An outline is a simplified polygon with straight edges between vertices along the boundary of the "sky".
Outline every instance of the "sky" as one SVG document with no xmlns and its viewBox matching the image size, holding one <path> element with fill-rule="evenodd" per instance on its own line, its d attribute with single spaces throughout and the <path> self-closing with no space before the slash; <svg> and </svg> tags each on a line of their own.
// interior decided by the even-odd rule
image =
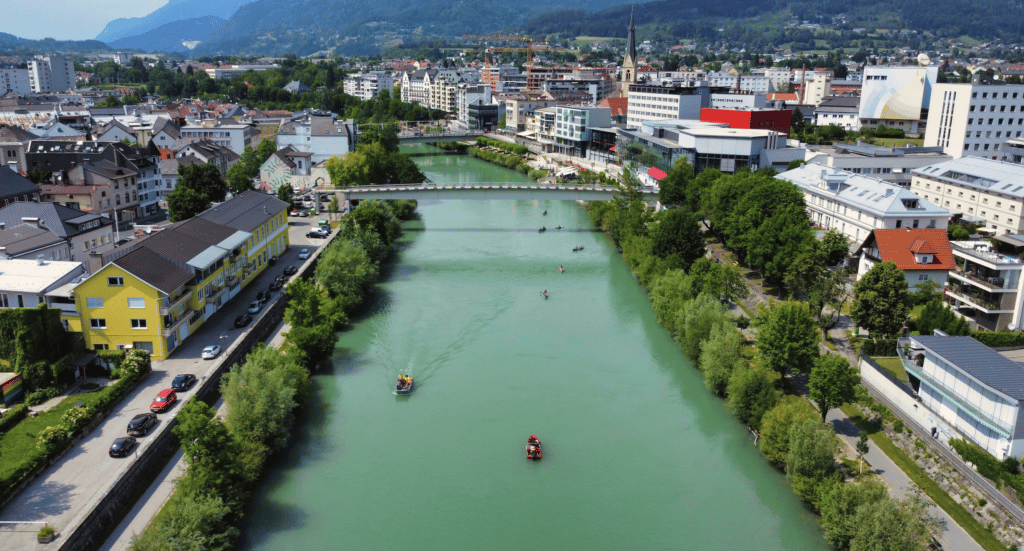
<svg viewBox="0 0 1024 551">
<path fill-rule="evenodd" d="M 167 0 L 0 0 L 0 31 L 24 38 L 39 39 L 49 37 L 64 40 L 82 40 L 95 38 L 109 21 L 119 18 L 142 17 L 166 4 Z"/>
</svg>

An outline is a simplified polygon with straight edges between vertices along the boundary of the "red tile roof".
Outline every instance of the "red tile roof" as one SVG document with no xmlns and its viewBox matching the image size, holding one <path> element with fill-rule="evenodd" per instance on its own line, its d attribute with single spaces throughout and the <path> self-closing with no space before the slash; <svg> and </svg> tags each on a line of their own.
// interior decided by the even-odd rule
<svg viewBox="0 0 1024 551">
<path fill-rule="evenodd" d="M 611 115 L 615 116 L 618 115 L 626 115 L 628 112 L 628 98 L 624 97 L 618 98 L 605 98 L 597 105 L 600 107 L 607 107 L 611 108 Z"/>
<path fill-rule="evenodd" d="M 882 261 L 894 261 L 901 270 L 952 270 L 956 265 L 948 238 L 946 230 L 942 229 L 901 229 L 877 229 L 873 232 Z M 925 264 L 919 264 L 916 259 L 915 254 L 933 254 L 933 263 Z"/>
<path fill-rule="evenodd" d="M 796 93 L 767 93 L 767 100 L 778 101 L 791 101 L 795 102 L 799 100 Z"/>
</svg>

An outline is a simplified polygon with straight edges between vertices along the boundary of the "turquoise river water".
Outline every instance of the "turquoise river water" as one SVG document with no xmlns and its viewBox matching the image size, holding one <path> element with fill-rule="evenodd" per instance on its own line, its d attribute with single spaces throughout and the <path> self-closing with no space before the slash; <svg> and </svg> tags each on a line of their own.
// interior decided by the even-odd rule
<svg viewBox="0 0 1024 551">
<path fill-rule="evenodd" d="M 539 201 L 421 201 L 422 221 L 410 224 L 389 277 L 372 296 L 369 311 L 341 335 L 332 371 L 314 377 L 312 401 L 287 450 L 270 471 L 244 526 L 242 548 L 254 551 L 329 550 L 627 550 L 826 550 L 820 529 L 779 473 L 760 456 L 745 428 L 703 386 L 700 374 L 656 321 L 644 294 L 605 235 L 594 231 L 583 209 L 573 202 Z M 526 177 L 466 156 L 426 156 L 415 159 L 433 181 L 523 181 Z M 417 385 L 410 397 L 393 396 L 392 388 L 399 369 L 411 369 Z M 533 433 L 544 441 L 544 458 L 536 463 L 525 459 L 525 441 Z M 537 233 L 540 226 L 567 228 Z"/>
</svg>

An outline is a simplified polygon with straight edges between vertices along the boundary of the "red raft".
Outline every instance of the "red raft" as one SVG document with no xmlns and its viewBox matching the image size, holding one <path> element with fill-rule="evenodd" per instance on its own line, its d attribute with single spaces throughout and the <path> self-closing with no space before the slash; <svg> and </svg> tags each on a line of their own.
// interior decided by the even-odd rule
<svg viewBox="0 0 1024 551">
<path fill-rule="evenodd" d="M 536 436 L 532 435 L 528 440 L 526 447 L 526 455 L 527 459 L 538 460 L 542 458 L 542 448 L 541 441 Z"/>
</svg>

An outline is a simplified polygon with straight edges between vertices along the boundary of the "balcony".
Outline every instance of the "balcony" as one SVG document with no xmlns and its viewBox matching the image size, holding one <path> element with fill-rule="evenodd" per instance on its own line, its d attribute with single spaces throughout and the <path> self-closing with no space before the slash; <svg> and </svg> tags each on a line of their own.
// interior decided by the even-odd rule
<svg viewBox="0 0 1024 551">
<path fill-rule="evenodd" d="M 168 337 L 175 333 L 183 324 L 187 324 L 188 320 L 195 312 L 194 310 L 186 310 L 181 316 L 169 323 L 165 323 L 165 326 L 163 330 L 163 336 Z"/>
<path fill-rule="evenodd" d="M 161 304 L 160 311 L 161 315 L 165 315 L 176 310 L 186 302 L 191 299 L 194 291 L 190 290 L 173 299 L 173 300 L 169 297 L 164 298 Z"/>
<path fill-rule="evenodd" d="M 976 260 L 998 266 L 1024 266 L 1024 262 L 1018 257 L 993 251 L 990 244 L 984 241 L 958 241 L 950 243 L 955 255 Z"/>
<path fill-rule="evenodd" d="M 955 284 L 951 284 L 946 290 L 946 295 L 965 303 L 969 306 L 987 314 L 1013 313 L 1013 309 L 1002 309 L 1001 305 L 991 296 L 985 296 L 982 291 L 974 291 L 974 288 Z"/>
<path fill-rule="evenodd" d="M 963 282 L 980 288 L 991 293 L 1000 292 L 1015 292 L 1016 289 L 1002 287 L 1006 284 L 1004 278 L 995 276 L 988 276 L 957 267 L 950 271 L 950 275 Z"/>
</svg>

